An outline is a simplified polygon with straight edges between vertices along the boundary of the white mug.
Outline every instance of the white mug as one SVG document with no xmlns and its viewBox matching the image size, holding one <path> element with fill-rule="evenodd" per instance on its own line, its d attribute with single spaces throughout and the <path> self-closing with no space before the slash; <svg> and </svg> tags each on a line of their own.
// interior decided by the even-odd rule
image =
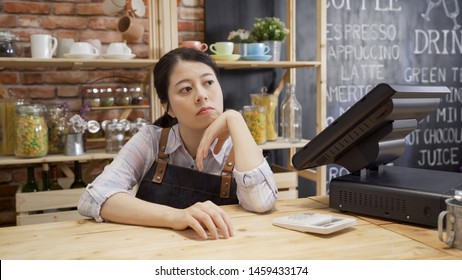
<svg viewBox="0 0 462 280">
<path fill-rule="evenodd" d="M 58 43 L 56 38 L 46 34 L 33 34 L 35 35 L 31 35 L 31 40 L 30 38 L 31 46 L 31 57 L 34 58 L 41 58 L 39 59 L 48 58 L 52 58 L 53 54 L 56 50 Z"/>
<path fill-rule="evenodd" d="M 74 39 L 70 38 L 63 38 L 58 40 L 57 55 L 58 58 L 60 58 L 64 57 L 64 55 L 69 53 L 71 47 L 74 42 Z"/>
<path fill-rule="evenodd" d="M 107 49 L 107 54 L 115 55 L 124 54 L 132 54 L 132 50 L 128 47 L 126 43 L 119 42 L 115 42 L 110 44 Z"/>
<path fill-rule="evenodd" d="M 88 54 L 99 55 L 99 51 L 94 46 L 87 42 L 76 42 L 74 43 L 73 43 L 70 49 L 70 54 Z"/>
</svg>

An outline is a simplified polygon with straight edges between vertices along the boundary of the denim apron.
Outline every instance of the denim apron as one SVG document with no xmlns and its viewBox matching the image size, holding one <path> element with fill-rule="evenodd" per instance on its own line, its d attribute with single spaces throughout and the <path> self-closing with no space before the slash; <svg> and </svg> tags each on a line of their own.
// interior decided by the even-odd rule
<svg viewBox="0 0 462 280">
<path fill-rule="evenodd" d="M 231 177 L 234 166 L 234 153 L 232 148 L 230 152 L 221 176 L 200 172 L 196 170 L 169 164 L 168 159 L 169 155 L 164 153 L 167 142 L 170 128 L 164 128 L 161 133 L 161 138 L 159 142 L 159 153 L 158 157 L 140 183 L 136 196 L 140 199 L 154 203 L 166 205 L 176 208 L 184 209 L 198 202 L 203 202 L 209 200 L 218 205 L 233 204 L 237 204 L 238 200 L 236 194 L 237 187 L 235 179 Z"/>
</svg>

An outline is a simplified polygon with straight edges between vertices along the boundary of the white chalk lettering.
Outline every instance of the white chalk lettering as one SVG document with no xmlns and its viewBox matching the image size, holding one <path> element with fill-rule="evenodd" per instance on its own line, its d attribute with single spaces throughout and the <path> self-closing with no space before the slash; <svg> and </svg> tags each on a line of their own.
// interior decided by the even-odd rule
<svg viewBox="0 0 462 280">
<path fill-rule="evenodd" d="M 433 83 L 437 83 L 446 82 L 446 69 L 437 67 L 424 67 L 420 68 L 412 67 L 407 67 L 404 71 L 404 79 L 406 82 L 410 82 Z"/>
<path fill-rule="evenodd" d="M 337 103 L 351 103 L 355 102 L 361 98 L 370 91 L 374 87 L 371 85 L 340 85 L 338 86 L 329 86 L 327 92 L 327 101 Z"/>
<path fill-rule="evenodd" d="M 361 65 L 351 65 L 351 69 L 347 69 L 343 64 L 340 69 L 341 75 L 341 79 L 344 81 L 349 81 L 357 79 L 361 79 L 365 80 L 370 79 L 384 80 L 384 65 L 380 64 L 363 64 Z"/>
<path fill-rule="evenodd" d="M 425 129 L 423 133 L 423 141 L 426 145 L 439 144 L 462 144 L 462 128 L 451 127 L 447 127 L 448 128 Z"/>
<path fill-rule="evenodd" d="M 415 43 L 414 54 L 440 54 L 444 55 L 455 54 L 462 54 L 462 29 L 458 32 L 455 30 L 437 30 L 431 29 L 427 30 L 415 29 Z"/>
<path fill-rule="evenodd" d="M 339 168 L 333 167 L 329 167 L 328 170 L 328 181 L 332 180 L 334 178 L 345 175 L 349 174 L 350 172 L 346 169 L 342 167 L 337 167 Z"/>
<path fill-rule="evenodd" d="M 439 148 L 432 150 L 419 150 L 421 158 L 417 162 L 419 166 L 441 166 L 458 165 L 459 163 L 458 157 L 459 153 L 459 147 L 451 147 L 449 148 Z"/>
<path fill-rule="evenodd" d="M 370 45 L 366 46 L 356 45 L 335 45 L 328 47 L 328 59 L 339 60 L 337 59 L 350 60 L 398 60 L 400 56 L 400 50 L 398 45 L 392 45 L 388 46 L 384 45 Z"/>
<path fill-rule="evenodd" d="M 396 40 L 397 36 L 397 29 L 395 25 L 377 24 L 335 24 L 329 23 L 328 25 L 327 23 L 326 38 L 329 41 L 352 40 L 377 41 L 392 41 Z"/>
</svg>

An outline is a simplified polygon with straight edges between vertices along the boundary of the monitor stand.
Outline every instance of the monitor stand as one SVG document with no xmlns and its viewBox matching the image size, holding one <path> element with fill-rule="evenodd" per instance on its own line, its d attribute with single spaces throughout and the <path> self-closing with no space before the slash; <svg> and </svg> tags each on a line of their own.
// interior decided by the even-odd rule
<svg viewBox="0 0 462 280">
<path fill-rule="evenodd" d="M 393 166 L 381 166 L 371 169 L 364 169 L 356 173 L 342 176 L 332 179 L 329 186 L 329 200 L 331 208 L 354 213 L 429 226 L 436 227 L 439 213 L 446 210 L 445 199 L 454 196 L 454 190 L 462 190 L 462 173 L 439 171 Z"/>
</svg>

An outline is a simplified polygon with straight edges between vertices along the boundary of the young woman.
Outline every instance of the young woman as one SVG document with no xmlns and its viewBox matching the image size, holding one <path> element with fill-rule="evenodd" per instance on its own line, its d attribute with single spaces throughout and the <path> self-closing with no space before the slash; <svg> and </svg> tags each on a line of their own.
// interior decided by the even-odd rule
<svg viewBox="0 0 462 280">
<path fill-rule="evenodd" d="M 217 205 L 239 203 L 245 210 L 262 213 L 271 210 L 277 197 L 277 190 L 272 171 L 252 137 L 241 114 L 234 110 L 223 111 L 223 95 L 218 79 L 218 68 L 209 56 L 192 48 L 178 48 L 164 55 L 154 67 L 154 81 L 157 94 L 166 112 L 152 125 L 144 127 L 127 142 L 115 158 L 93 182 L 88 185 L 78 204 L 78 209 L 81 214 L 101 221 L 105 220 L 119 223 L 171 228 L 181 230 L 192 227 L 202 239 L 228 238 L 234 234 L 231 221 L 225 212 Z M 135 186 L 139 186 L 135 196 L 130 191 Z"/>
</svg>

